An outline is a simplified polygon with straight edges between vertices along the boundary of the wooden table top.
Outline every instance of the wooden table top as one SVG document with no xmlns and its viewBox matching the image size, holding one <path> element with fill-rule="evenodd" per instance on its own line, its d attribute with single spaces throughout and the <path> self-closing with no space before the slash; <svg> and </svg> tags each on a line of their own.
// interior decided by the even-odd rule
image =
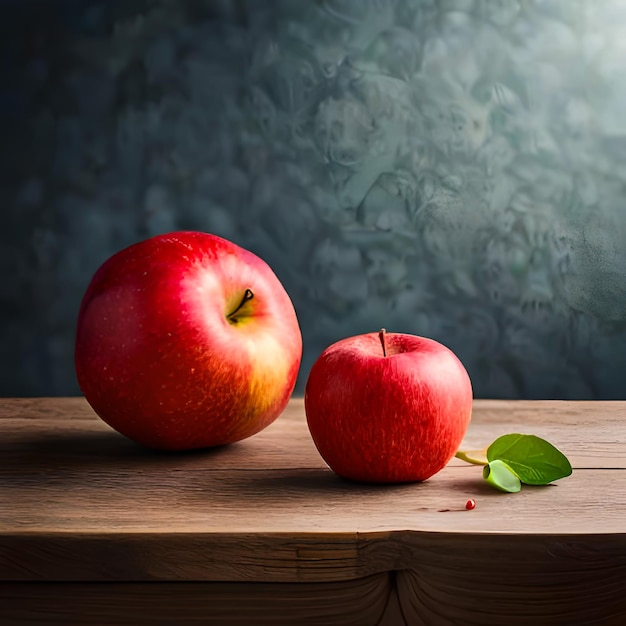
<svg viewBox="0 0 626 626">
<path fill-rule="evenodd" d="M 455 460 L 425 483 L 388 486 L 368 486 L 347 482 L 333 475 L 318 454 L 307 430 L 302 399 L 294 399 L 274 424 L 249 440 L 218 449 L 185 453 L 159 453 L 139 447 L 104 425 L 82 398 L 0 399 L 0 580 L 233 581 L 296 582 L 337 581 L 395 569 L 436 566 L 449 559 L 454 570 L 477 571 L 476 562 L 489 569 L 494 559 L 513 560 L 517 569 L 545 557 L 548 544 L 551 558 L 595 571 L 604 564 L 624 583 L 626 568 L 626 402 L 512 401 L 475 401 L 473 417 L 463 448 L 482 448 L 501 434 L 512 432 L 532 433 L 548 439 L 568 456 L 574 468 L 573 475 L 547 487 L 523 487 L 519 494 L 497 493 L 482 481 L 481 468 Z M 476 509 L 464 510 L 468 498 L 476 499 Z"/>
</svg>

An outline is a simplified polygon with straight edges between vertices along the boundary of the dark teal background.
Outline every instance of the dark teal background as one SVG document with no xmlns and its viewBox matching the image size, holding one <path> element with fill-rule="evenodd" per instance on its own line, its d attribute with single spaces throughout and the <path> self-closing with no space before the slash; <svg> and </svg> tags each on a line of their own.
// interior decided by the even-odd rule
<svg viewBox="0 0 626 626">
<path fill-rule="evenodd" d="M 626 8 L 622 1 L 371 0 L 24 2 L 0 1 L 0 268 L 0 395 L 78 394 L 72 362 L 76 310 L 92 273 L 109 255 L 139 239 L 178 228 L 213 231 L 253 250 L 271 264 L 292 296 L 306 342 L 299 391 L 313 361 L 325 346 L 344 336 L 380 329 L 426 335 L 445 343 L 459 355 L 471 375 L 477 397 L 538 398 L 626 398 Z"/>
</svg>

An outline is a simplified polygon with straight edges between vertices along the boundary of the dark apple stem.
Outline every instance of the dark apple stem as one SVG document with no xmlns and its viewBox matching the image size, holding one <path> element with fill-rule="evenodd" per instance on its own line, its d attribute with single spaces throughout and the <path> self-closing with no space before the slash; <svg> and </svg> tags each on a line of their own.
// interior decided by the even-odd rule
<svg viewBox="0 0 626 626">
<path fill-rule="evenodd" d="M 379 332 L 379 337 L 382 347 L 383 352 L 383 356 L 386 357 L 387 355 L 386 351 L 385 336 L 386 331 L 383 327 Z"/>
<path fill-rule="evenodd" d="M 245 304 L 247 302 L 253 298 L 254 296 L 253 292 L 249 289 L 246 289 L 243 296 L 241 301 L 235 310 L 226 317 L 232 320 L 237 313 Z"/>
</svg>

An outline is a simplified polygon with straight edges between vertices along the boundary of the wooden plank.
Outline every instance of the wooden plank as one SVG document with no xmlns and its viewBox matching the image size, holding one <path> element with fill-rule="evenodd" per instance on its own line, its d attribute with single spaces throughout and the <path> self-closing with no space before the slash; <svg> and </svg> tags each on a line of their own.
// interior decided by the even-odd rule
<svg viewBox="0 0 626 626">
<path fill-rule="evenodd" d="M 594 546 L 601 536 L 607 543 L 607 563 L 621 568 L 626 532 L 626 421 L 622 402 L 519 402 L 477 401 L 466 445 L 476 448 L 504 432 L 521 431 L 546 436 L 573 458 L 575 474 L 551 487 L 525 488 L 518 494 L 502 494 L 489 488 L 481 479 L 481 468 L 455 462 L 425 483 L 387 486 L 360 485 L 341 480 L 328 470 L 309 437 L 301 400 L 294 400 L 275 424 L 248 441 L 215 450 L 178 454 L 158 453 L 141 448 L 112 431 L 96 417 L 83 399 L 0 400 L 0 580 L 202 580 L 321 581 L 361 577 L 399 567 L 393 547 L 398 536 L 411 538 L 409 544 L 419 547 L 436 535 L 448 536 L 454 553 L 472 549 L 477 541 L 522 537 L 532 545 L 546 537 Z M 464 510 L 468 497 L 477 500 L 476 510 Z"/>
<path fill-rule="evenodd" d="M 587 575 L 615 577 L 622 582 L 626 580 L 626 536 L 622 534 L 568 535 L 540 534 L 533 535 L 395 531 L 389 532 L 319 533 L 249 533 L 121 534 L 8 535 L 0 538 L 0 581 L 110 581 L 142 582 L 151 581 L 328 582 L 358 578 L 388 571 L 410 569 L 416 571 L 459 568 L 469 575 L 482 571 L 485 576 L 491 576 L 489 569 L 514 580 L 550 571 L 574 577 Z"/>
<path fill-rule="evenodd" d="M 331 583 L 212 583 L 111 583 L 103 584 L 79 583 L 41 583 L 37 584 L 11 583 L 0 584 L 0 623 L 4 626 L 36 626 L 54 624 L 65 626 L 109 626 L 213 624 L 273 626 L 302 624 L 372 626 L 381 624 L 388 603 L 391 584 L 389 573 L 365 578 Z M 397 626 L 403 622 L 393 621 Z"/>
<path fill-rule="evenodd" d="M 626 532 L 626 472 L 622 470 L 575 470 L 571 477 L 547 487 L 524 487 L 519 494 L 502 494 L 484 484 L 480 466 L 448 467 L 424 483 L 388 486 L 372 486 L 355 484 L 339 479 L 327 468 L 282 470 L 247 469 L 234 470 L 126 470 L 92 465 L 88 467 L 40 469 L 17 476 L 2 472 L 2 499 L 5 504 L 0 523 L 0 533 L 186 533 L 193 532 L 274 533 L 305 532 L 328 533 L 409 530 L 430 532 L 527 533 L 545 532 L 567 534 Z M 465 511 L 467 498 L 476 499 L 476 510 Z"/>
<path fill-rule="evenodd" d="M 335 582 L 266 583 L 123 583 L 0 583 L 0 623 L 25 625 L 50 624 L 202 623 L 357 624 L 377 623 L 398 626 L 409 624 L 460 624 L 488 625 L 565 624 L 570 625 L 623 624 L 626 617 L 626 562 L 623 542 L 616 552 L 613 538 L 598 536 L 593 541 L 542 536 L 464 536 L 470 540 L 459 544 L 455 536 L 443 533 L 423 537 L 410 533 L 396 533 L 390 537 L 368 538 L 363 542 L 364 560 L 370 563 L 382 554 L 394 559 L 386 564 L 394 573 L 379 573 L 359 579 L 344 578 Z M 327 546 L 316 554 L 324 562 L 332 561 L 334 553 Z M 262 548 L 256 562 L 268 557 Z M 160 547 L 167 556 L 170 545 Z M 242 555 L 239 546 L 231 554 Z M 190 550 L 180 556 L 193 556 Z M 285 541 L 274 544 L 280 549 Z"/>
<path fill-rule="evenodd" d="M 575 467 L 626 468 L 626 401 L 519 401 L 475 400 L 471 426 L 461 447 L 478 448 L 487 445 L 498 436 L 510 432 L 530 432 L 545 437 L 566 453 Z M 137 446 L 112 430 L 97 417 L 83 398 L 46 398 L 16 399 L 0 399 L 0 451 L 12 457 L 0 464 L 18 463 L 22 457 L 26 466 L 31 460 L 31 454 L 43 463 L 61 463 L 81 457 L 93 458 L 94 463 L 124 463 L 129 459 L 142 458 L 148 467 L 170 463 L 177 468 L 181 464 L 180 455 L 164 454 L 156 455 Z M 192 468 L 194 456 L 212 455 L 212 465 L 218 467 L 254 467 L 265 461 L 265 467 L 319 467 L 320 460 L 307 429 L 302 398 L 292 400 L 282 416 L 266 430 L 249 439 L 226 448 L 187 454 Z M 451 465 L 462 465 L 456 459 Z"/>
<path fill-rule="evenodd" d="M 423 484 L 380 486 L 360 485 L 341 480 L 326 468 L 309 437 L 301 400 L 294 400 L 275 424 L 250 440 L 216 450 L 179 454 L 157 453 L 134 445 L 101 423 L 82 398 L 58 399 L 0 400 L 0 582 L 0 624 L 178 623 L 264 623 L 499 624 L 623 624 L 626 620 L 626 402 L 520 402 L 476 401 L 473 421 L 463 446 L 479 448 L 504 432 L 531 432 L 546 437 L 572 458 L 574 475 L 547 488 L 524 488 L 520 494 L 500 494 L 484 485 L 479 468 L 456 461 Z M 468 512 L 463 506 L 469 497 L 477 500 L 477 508 Z"/>
<path fill-rule="evenodd" d="M 307 430 L 301 401 L 293 401 L 284 415 L 263 433 L 241 443 L 213 450 L 178 454 L 152 452 L 131 443 L 101 422 L 82 399 L 28 400 L 20 412 L 20 401 L 0 401 L 0 532 L 220 532 L 227 528 L 235 532 L 339 532 L 413 529 L 427 531 L 470 532 L 535 532 L 538 523 L 550 533 L 624 532 L 626 464 L 626 419 L 622 419 L 626 403 L 526 403 L 478 402 L 465 445 L 475 447 L 501 433 L 519 429 L 547 436 L 567 453 L 574 451 L 574 475 L 547 488 L 524 488 L 521 494 L 507 495 L 492 491 L 481 480 L 480 468 L 456 461 L 422 485 L 368 486 L 344 482 L 330 472 L 315 449 Z M 479 503 L 475 511 L 463 511 L 464 502 L 472 496 Z"/>
</svg>

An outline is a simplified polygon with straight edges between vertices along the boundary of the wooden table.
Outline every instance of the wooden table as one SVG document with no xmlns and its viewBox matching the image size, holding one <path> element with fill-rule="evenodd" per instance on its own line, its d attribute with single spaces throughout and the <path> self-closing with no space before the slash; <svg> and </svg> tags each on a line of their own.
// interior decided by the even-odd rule
<svg viewBox="0 0 626 626">
<path fill-rule="evenodd" d="M 626 402 L 533 402 L 477 401 L 464 447 L 482 447 L 504 432 L 529 432 L 545 437 L 568 455 L 575 469 L 572 476 L 547 487 L 524 487 L 518 495 L 495 492 L 481 480 L 481 468 L 456 461 L 425 483 L 393 486 L 368 486 L 344 482 L 327 469 L 309 437 L 301 400 L 293 400 L 284 414 L 261 434 L 232 446 L 207 451 L 177 454 L 152 452 L 136 446 L 101 423 L 83 399 L 0 399 L 0 625 L 170 624 L 462 624 L 526 625 L 531 624 L 626 624 Z M 468 497 L 477 500 L 475 510 L 464 510 Z"/>
</svg>

